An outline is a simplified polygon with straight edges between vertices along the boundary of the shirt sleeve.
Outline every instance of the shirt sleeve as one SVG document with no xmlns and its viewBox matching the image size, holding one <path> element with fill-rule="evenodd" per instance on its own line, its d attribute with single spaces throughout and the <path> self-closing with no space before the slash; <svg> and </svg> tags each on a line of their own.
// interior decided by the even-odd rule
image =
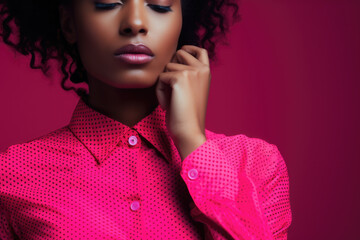
<svg viewBox="0 0 360 240">
<path fill-rule="evenodd" d="M 0 203 L 0 239 L 3 239 L 10 240 L 14 239 L 14 235 L 12 234 L 11 227 L 9 221 L 9 217 L 7 212 L 1 202 Z"/>
<path fill-rule="evenodd" d="M 5 151 L 1 152 L 0 153 L 0 240 L 4 239 L 9 240 L 15 239 L 10 222 L 10 215 L 5 206 L 5 202 L 6 200 L 4 197 L 4 191 L 5 184 L 7 181 L 5 177 L 5 160 L 3 156 Z"/>
<path fill-rule="evenodd" d="M 289 179 L 287 169 L 284 161 L 276 146 L 268 143 L 261 139 L 257 139 L 258 143 L 253 150 L 247 150 L 239 146 L 236 140 L 230 143 L 234 144 L 229 148 L 221 148 L 219 144 L 212 140 L 207 140 L 183 160 L 180 174 L 185 183 L 194 202 L 190 204 L 191 210 L 190 214 L 194 220 L 203 223 L 210 239 L 234 239 L 238 240 L 259 239 L 287 239 L 287 230 L 291 223 L 291 214 L 289 198 Z"/>
</svg>

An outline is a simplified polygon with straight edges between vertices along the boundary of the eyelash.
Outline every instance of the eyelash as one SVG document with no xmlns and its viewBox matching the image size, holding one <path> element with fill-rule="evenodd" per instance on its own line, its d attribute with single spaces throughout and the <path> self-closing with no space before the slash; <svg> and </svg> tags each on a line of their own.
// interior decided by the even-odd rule
<svg viewBox="0 0 360 240">
<path fill-rule="evenodd" d="M 148 4 L 149 7 L 154 10 L 161 13 L 164 13 L 172 11 L 171 7 L 169 6 L 165 6 L 152 4 Z"/>
<path fill-rule="evenodd" d="M 164 6 L 152 4 L 148 4 L 147 6 L 148 6 L 155 11 L 160 13 L 164 13 L 172 11 L 171 7 L 169 6 Z M 95 2 L 95 8 L 99 10 L 110 10 L 116 7 L 116 5 L 123 5 L 119 3 L 115 3 L 107 4 Z"/>
</svg>

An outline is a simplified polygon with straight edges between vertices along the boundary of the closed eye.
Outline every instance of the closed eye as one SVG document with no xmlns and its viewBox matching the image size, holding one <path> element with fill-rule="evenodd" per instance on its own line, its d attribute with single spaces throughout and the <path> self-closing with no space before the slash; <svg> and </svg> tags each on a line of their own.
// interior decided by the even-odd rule
<svg viewBox="0 0 360 240">
<path fill-rule="evenodd" d="M 96 9 L 101 10 L 109 10 L 113 9 L 118 5 L 123 5 L 120 2 L 107 4 L 98 2 L 94 2 L 95 6 Z M 152 4 L 148 4 L 149 7 L 153 10 L 160 13 L 164 13 L 172 11 L 171 7 L 169 6 L 165 6 Z"/>
<path fill-rule="evenodd" d="M 112 3 L 108 4 L 96 2 L 93 4 L 95 4 L 95 8 L 99 10 L 109 10 L 114 8 L 118 5 L 122 5 L 123 4 L 118 2 L 116 3 Z"/>
<path fill-rule="evenodd" d="M 172 7 L 168 6 L 156 5 L 152 4 L 148 4 L 149 7 L 155 11 L 159 12 L 160 13 L 165 13 L 173 10 L 170 8 Z"/>
</svg>

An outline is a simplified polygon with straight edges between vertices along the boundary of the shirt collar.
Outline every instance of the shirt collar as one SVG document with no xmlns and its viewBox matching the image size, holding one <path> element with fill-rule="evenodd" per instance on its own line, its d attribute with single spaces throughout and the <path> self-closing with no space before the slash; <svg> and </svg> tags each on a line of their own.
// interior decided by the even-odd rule
<svg viewBox="0 0 360 240">
<path fill-rule="evenodd" d="M 103 114 L 90 107 L 82 98 L 80 98 L 72 115 L 68 128 L 75 136 L 90 152 L 100 164 L 107 158 L 126 134 L 128 131 L 135 130 L 163 155 L 164 159 L 170 164 L 174 158 L 180 159 L 179 155 L 173 142 L 167 130 L 165 121 L 166 111 L 161 108 L 160 104 L 149 114 L 132 127 L 130 127 Z"/>
</svg>

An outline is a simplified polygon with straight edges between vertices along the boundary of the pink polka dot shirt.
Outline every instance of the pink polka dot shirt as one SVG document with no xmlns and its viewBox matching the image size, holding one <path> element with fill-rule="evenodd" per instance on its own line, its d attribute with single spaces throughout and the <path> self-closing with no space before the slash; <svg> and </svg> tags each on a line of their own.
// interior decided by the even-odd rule
<svg viewBox="0 0 360 240">
<path fill-rule="evenodd" d="M 289 178 L 286 165 L 276 146 L 258 138 L 251 138 L 241 134 L 232 136 L 215 133 L 206 129 L 206 141 L 182 161 L 165 125 L 165 111 L 159 106 L 131 128 L 89 107 L 84 100 L 80 99 L 68 125 L 42 136 L 27 142 L 10 146 L 0 154 L 0 239 L 29 239 L 33 240 L 52 239 L 199 239 L 286 239 L 292 217 L 289 199 Z"/>
</svg>

